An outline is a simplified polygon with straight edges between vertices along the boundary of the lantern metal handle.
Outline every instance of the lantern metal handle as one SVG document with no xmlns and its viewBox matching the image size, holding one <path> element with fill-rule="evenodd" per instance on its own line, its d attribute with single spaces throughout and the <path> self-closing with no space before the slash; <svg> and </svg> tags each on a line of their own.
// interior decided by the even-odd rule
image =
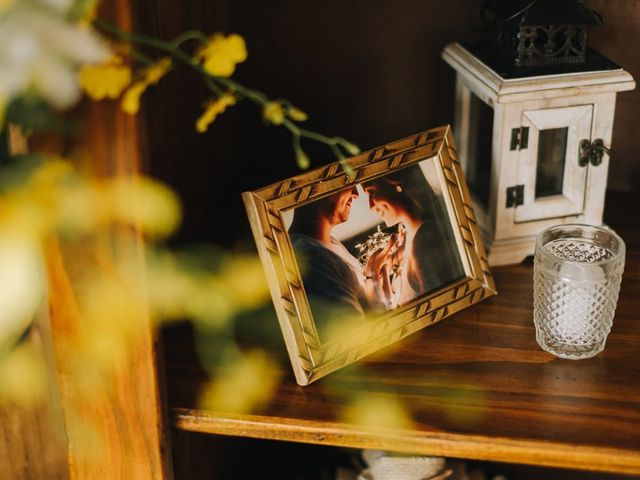
<svg viewBox="0 0 640 480">
<path fill-rule="evenodd" d="M 597 139 L 591 142 L 587 139 L 583 139 L 579 145 L 579 154 L 578 163 L 580 167 L 584 167 L 591 162 L 591 165 L 596 166 L 600 165 L 604 154 L 611 154 L 612 150 L 606 147 L 602 139 Z"/>
<path fill-rule="evenodd" d="M 514 6 L 512 2 L 501 2 L 494 0 L 485 0 L 481 8 L 481 15 L 484 20 L 489 22 L 494 21 L 501 23 L 505 23 L 518 17 L 534 5 L 538 0 L 526 0 L 518 2 L 514 2 Z M 496 14 L 496 10 L 504 10 L 504 6 L 500 9 L 500 3 L 507 3 L 512 9 L 506 16 L 500 17 Z"/>
</svg>

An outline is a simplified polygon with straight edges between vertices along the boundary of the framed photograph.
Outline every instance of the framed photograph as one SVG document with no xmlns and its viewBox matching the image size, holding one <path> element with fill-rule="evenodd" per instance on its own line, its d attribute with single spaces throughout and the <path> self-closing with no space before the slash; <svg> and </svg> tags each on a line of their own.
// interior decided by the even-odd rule
<svg viewBox="0 0 640 480">
<path fill-rule="evenodd" d="M 338 162 L 243 195 L 248 214 L 297 381 L 301 385 L 308 384 L 418 330 L 433 324 L 496 293 L 460 164 L 457 158 L 450 126 L 444 126 L 426 131 L 347 159 L 352 171 L 348 175 Z"/>
</svg>

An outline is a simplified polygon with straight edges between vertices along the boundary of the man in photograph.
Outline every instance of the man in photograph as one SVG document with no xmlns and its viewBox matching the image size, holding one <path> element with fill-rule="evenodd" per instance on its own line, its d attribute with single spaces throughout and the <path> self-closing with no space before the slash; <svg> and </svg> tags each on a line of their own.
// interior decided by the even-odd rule
<svg viewBox="0 0 640 480">
<path fill-rule="evenodd" d="M 358 197 L 358 190 L 353 187 L 296 209 L 289 232 L 293 248 L 300 266 L 304 285 L 316 325 L 321 335 L 329 327 L 333 330 L 337 322 L 351 325 L 353 321 L 364 321 L 367 304 L 364 291 L 364 278 L 361 265 L 356 258 L 351 255 L 344 245 L 331 235 L 334 227 L 347 221 L 350 217 L 352 201 Z"/>
</svg>

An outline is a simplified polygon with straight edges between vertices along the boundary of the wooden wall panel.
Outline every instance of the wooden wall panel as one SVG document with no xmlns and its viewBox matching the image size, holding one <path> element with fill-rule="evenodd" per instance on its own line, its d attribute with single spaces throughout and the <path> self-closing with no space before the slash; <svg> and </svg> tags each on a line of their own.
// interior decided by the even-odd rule
<svg viewBox="0 0 640 480">
<path fill-rule="evenodd" d="M 46 399 L 41 403 L 29 406 L 10 403 L 0 405 L 0 478 L 15 480 L 44 479 L 59 480 L 69 480 L 67 440 L 61 405 L 56 385 L 48 385 Z M 28 341 L 49 360 L 51 372 L 55 371 L 52 342 L 48 316 L 42 313 L 31 331 Z"/>
<path fill-rule="evenodd" d="M 590 44 L 620 65 L 630 73 L 640 86 L 640 57 L 637 53 L 640 49 L 640 0 L 588 0 L 586 3 L 604 16 L 604 26 L 590 29 Z M 614 125 L 612 144 L 613 150 L 609 172 L 608 187 L 613 190 L 628 191 L 640 191 L 640 165 L 636 160 L 638 121 L 640 117 L 640 88 L 636 87 L 634 91 L 620 93 L 617 99 L 616 114 Z"/>
<path fill-rule="evenodd" d="M 19 405 L 12 403 L 0 404 L 0 479 L 23 480 L 45 478 L 53 480 L 69 480 L 67 439 L 59 393 L 55 379 L 55 362 L 51 328 L 47 309 L 39 312 L 29 333 L 27 341 L 33 348 L 44 356 L 49 372 L 52 384 L 47 386 L 47 394 L 42 402 L 32 405 Z M 20 154 L 28 151 L 27 139 L 18 128 L 9 127 L 8 144 L 10 154 Z"/>
<path fill-rule="evenodd" d="M 77 278 L 68 267 L 67 261 L 74 253 L 53 242 L 49 251 L 50 305 L 51 324 L 61 400 L 68 437 L 68 450 L 69 476 L 73 479 L 121 478 L 150 479 L 173 479 L 161 383 L 157 370 L 156 335 L 149 318 L 143 315 L 138 319 L 140 332 L 132 352 L 124 364 L 116 368 L 105 389 L 97 388 L 93 395 L 87 396 L 78 383 L 65 349 L 65 341 L 81 319 L 77 312 L 75 287 L 82 278 Z M 100 176 L 140 172 L 145 134 L 137 117 L 124 114 L 116 102 L 86 102 L 76 111 L 83 134 L 81 138 L 65 145 L 65 151 L 79 151 L 89 160 L 88 167 Z M 122 0 L 110 0 L 101 3 L 102 16 L 126 28 L 131 28 L 135 20 L 130 3 Z M 115 256 L 126 253 L 143 262 L 140 239 L 114 245 L 106 238 L 103 245 L 95 245 L 108 255 Z M 88 448 L 86 435 L 95 436 L 97 442 Z"/>
<path fill-rule="evenodd" d="M 277 97 L 285 96 L 310 114 L 307 128 L 347 137 L 365 150 L 425 129 L 453 121 L 454 73 L 439 56 L 443 47 L 453 41 L 480 38 L 490 33 L 478 15 L 483 0 L 450 0 L 446 2 L 425 2 L 418 0 L 380 2 L 327 0 L 323 2 L 236 0 L 173 2 L 166 0 L 141 0 L 138 4 L 141 30 L 169 39 L 185 29 L 194 28 L 209 32 L 241 33 L 246 39 L 250 57 L 237 68 L 237 79 Z M 281 128 L 265 125 L 256 106 L 242 101 L 220 116 L 205 134 L 195 133 L 194 123 L 209 95 L 202 82 L 185 69 L 177 69 L 153 91 L 145 95 L 145 117 L 151 140 L 149 146 L 150 172 L 175 186 L 186 204 L 184 227 L 175 241 L 213 241 L 229 245 L 248 237 L 248 226 L 239 194 L 297 173 L 288 133 Z M 633 46 L 640 36 L 640 2 L 592 0 L 586 2 L 604 14 L 606 25 L 592 29 L 592 45 L 635 74 L 640 68 Z M 634 159 L 634 120 L 640 112 L 640 92 L 621 93 L 613 142 L 614 150 L 609 186 L 619 190 L 639 190 Z M 303 141 L 315 167 L 335 160 L 327 148 Z"/>
</svg>

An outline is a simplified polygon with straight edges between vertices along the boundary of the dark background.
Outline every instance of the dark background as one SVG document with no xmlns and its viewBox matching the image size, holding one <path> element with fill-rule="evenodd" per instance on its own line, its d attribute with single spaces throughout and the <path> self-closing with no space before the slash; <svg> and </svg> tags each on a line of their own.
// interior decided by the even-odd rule
<svg viewBox="0 0 640 480">
<path fill-rule="evenodd" d="M 249 59 L 237 68 L 236 79 L 273 97 L 287 97 L 310 115 L 306 127 L 330 135 L 340 135 L 368 149 L 437 125 L 453 122 L 454 72 L 440 57 L 441 49 L 449 42 L 482 37 L 490 34 L 478 15 L 482 0 L 421 1 L 417 0 L 371 1 L 230 0 L 177 2 L 144 0 L 139 3 L 142 31 L 168 39 L 189 28 L 211 32 L 238 33 L 246 37 Z M 197 134 L 193 125 L 209 95 L 198 78 L 186 69 L 178 69 L 145 97 L 145 119 L 149 123 L 148 170 L 176 188 L 186 204 L 185 222 L 178 240 L 216 241 L 229 245 L 248 237 L 248 225 L 240 197 L 242 191 L 255 189 L 297 173 L 288 132 L 282 128 L 264 125 L 257 107 L 244 101 L 220 116 L 205 134 Z M 590 45 L 627 69 L 634 77 L 640 73 L 640 2 L 627 0 L 593 0 L 585 2 L 604 16 L 605 26 L 591 28 Z M 640 115 L 640 93 L 636 91 L 619 93 L 608 188 L 627 191 L 640 189 L 640 168 L 635 155 L 636 120 Z M 327 149 L 308 142 L 304 144 L 315 167 L 335 160 Z"/>
</svg>

